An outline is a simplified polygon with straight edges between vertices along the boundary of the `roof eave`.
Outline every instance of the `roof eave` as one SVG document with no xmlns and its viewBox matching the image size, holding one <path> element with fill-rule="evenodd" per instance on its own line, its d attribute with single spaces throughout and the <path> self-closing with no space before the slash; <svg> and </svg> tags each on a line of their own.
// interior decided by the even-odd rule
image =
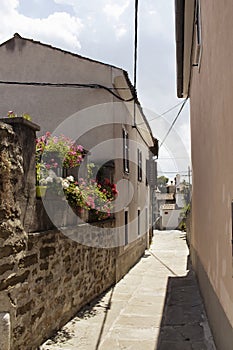
<svg viewBox="0 0 233 350">
<path fill-rule="evenodd" d="M 176 35 L 176 53 L 177 75 L 177 96 L 181 98 L 183 97 L 183 73 L 184 51 L 184 19 L 185 5 L 185 1 L 183 0 L 175 0 L 175 13 Z"/>
<path fill-rule="evenodd" d="M 193 29 L 194 25 L 195 3 L 195 0 L 187 0 L 189 1 L 181 0 L 175 0 L 176 22 L 176 50 L 177 72 L 177 96 L 181 98 L 186 98 L 189 94 L 189 84 L 190 84 L 192 60 L 191 61 L 192 55 Z"/>
</svg>

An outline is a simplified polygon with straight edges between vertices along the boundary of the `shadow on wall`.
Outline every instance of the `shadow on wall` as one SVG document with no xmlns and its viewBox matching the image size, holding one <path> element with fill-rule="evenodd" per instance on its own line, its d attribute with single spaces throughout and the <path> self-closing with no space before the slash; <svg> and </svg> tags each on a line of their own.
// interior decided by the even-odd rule
<svg viewBox="0 0 233 350">
<path fill-rule="evenodd" d="M 168 280 L 162 320 L 160 326 L 160 332 L 157 345 L 154 350 L 177 349 L 181 350 L 184 349 L 191 349 L 214 350 L 215 348 L 212 342 L 211 334 L 209 330 L 204 307 L 201 298 L 198 285 L 193 271 L 191 270 L 183 277 L 169 277 Z"/>
</svg>

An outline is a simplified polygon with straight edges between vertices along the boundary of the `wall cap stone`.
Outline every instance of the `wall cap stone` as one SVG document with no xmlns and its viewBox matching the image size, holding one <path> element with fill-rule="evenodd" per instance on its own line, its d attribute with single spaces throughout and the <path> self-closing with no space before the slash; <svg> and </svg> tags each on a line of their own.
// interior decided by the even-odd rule
<svg viewBox="0 0 233 350">
<path fill-rule="evenodd" d="M 3 118 L 0 118 L 0 122 L 1 122 L 12 125 L 17 124 L 22 124 L 26 126 L 35 131 L 40 131 L 40 126 L 22 117 L 16 117 L 12 118 L 7 117 Z"/>
</svg>

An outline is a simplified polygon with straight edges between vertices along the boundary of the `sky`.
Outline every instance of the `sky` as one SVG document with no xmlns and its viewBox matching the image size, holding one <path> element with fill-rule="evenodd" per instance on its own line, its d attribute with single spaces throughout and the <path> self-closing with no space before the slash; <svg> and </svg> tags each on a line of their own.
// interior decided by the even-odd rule
<svg viewBox="0 0 233 350">
<path fill-rule="evenodd" d="M 1 30 L 0 35 L 0 43 L 10 39 L 16 32 L 24 37 L 36 40 L 97 60 L 125 69 L 133 83 L 134 29 L 134 0 L 1 0 L 0 13 Z M 176 70 L 175 47 L 175 21 L 174 0 L 139 0 L 138 25 L 138 53 L 137 76 L 137 89 L 138 97 L 155 137 L 162 141 L 179 110 L 182 99 L 176 98 Z M 160 150 L 158 164 L 159 176 L 164 175 L 172 179 L 178 172 L 184 175 L 187 181 L 188 167 L 190 163 L 190 141 L 189 108 L 188 102 Z M 177 106 L 169 112 L 161 116 L 165 112 L 174 107 Z"/>
</svg>

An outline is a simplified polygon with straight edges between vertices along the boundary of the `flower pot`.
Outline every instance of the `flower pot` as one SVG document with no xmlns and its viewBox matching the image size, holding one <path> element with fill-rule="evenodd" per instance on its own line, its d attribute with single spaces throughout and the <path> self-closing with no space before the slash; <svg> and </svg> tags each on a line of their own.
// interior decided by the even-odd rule
<svg viewBox="0 0 233 350">
<path fill-rule="evenodd" d="M 45 196 L 47 188 L 47 186 L 36 186 L 36 197 L 39 198 L 43 198 Z"/>
<path fill-rule="evenodd" d="M 47 169 L 52 169 L 55 173 L 58 176 L 62 176 L 62 155 L 57 151 L 47 151 L 43 153 L 42 159 L 46 164 Z"/>
</svg>

